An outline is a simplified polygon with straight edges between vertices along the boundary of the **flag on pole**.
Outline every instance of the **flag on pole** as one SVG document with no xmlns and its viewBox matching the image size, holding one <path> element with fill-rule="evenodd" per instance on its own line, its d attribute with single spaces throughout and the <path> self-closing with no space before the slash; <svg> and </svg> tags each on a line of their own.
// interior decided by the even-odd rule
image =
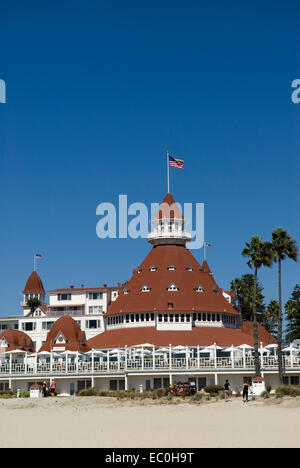
<svg viewBox="0 0 300 468">
<path fill-rule="evenodd" d="M 205 244 L 208 248 L 208 246 L 212 246 L 214 245 L 210 243 L 205 243 Z"/>
<path fill-rule="evenodd" d="M 35 258 L 38 259 L 42 258 L 42 255 L 40 254 L 35 254 Z"/>
<path fill-rule="evenodd" d="M 174 167 L 180 169 L 184 169 L 184 161 L 180 159 L 176 158 L 173 158 L 170 154 L 169 157 L 169 163 L 170 167 Z"/>
</svg>

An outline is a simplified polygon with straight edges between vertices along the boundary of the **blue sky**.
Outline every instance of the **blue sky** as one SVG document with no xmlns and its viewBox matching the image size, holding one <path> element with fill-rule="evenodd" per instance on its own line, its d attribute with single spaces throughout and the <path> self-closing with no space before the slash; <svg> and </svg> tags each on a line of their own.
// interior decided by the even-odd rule
<svg viewBox="0 0 300 468">
<path fill-rule="evenodd" d="M 269 240 L 274 227 L 283 226 L 299 241 L 299 140 L 300 106 L 291 102 L 291 82 L 300 76 L 299 42 L 300 8 L 298 1 L 207 2 L 201 1 L 84 1 L 11 1 L 1 4 L 0 31 L 0 76 L 7 84 L 7 102 L 0 107 L 1 301 L 0 315 L 17 314 L 25 282 L 33 267 L 33 252 L 44 255 L 37 268 L 47 289 L 83 284 L 87 286 L 114 285 L 128 279 L 150 249 L 145 240 L 99 240 L 96 235 L 96 206 L 103 201 L 116 202 L 119 194 L 127 194 L 129 202 L 160 202 L 166 193 L 165 149 L 185 160 L 185 171 L 171 170 L 171 191 L 177 201 L 184 202 L 205 202 L 205 238 L 215 245 L 208 250 L 208 260 L 219 285 L 227 289 L 233 278 L 249 271 L 240 254 L 246 241 L 258 234 Z M 288 261 L 283 266 L 284 301 L 288 298 L 300 275 L 299 265 Z M 267 300 L 277 297 L 277 280 L 276 267 L 260 272 Z M 202 260 L 203 251 L 192 251 L 198 260 Z"/>
</svg>

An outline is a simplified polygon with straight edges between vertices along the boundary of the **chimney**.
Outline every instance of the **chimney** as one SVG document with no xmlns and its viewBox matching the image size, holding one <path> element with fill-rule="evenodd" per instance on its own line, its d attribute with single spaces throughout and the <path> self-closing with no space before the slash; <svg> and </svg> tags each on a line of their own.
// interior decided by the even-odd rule
<svg viewBox="0 0 300 468">
<path fill-rule="evenodd" d="M 103 287 L 106 288 L 107 288 L 107 284 L 104 284 Z"/>
</svg>

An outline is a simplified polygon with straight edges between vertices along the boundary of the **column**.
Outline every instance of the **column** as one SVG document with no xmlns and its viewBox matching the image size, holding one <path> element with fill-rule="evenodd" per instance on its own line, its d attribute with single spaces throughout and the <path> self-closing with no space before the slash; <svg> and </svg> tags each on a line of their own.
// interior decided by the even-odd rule
<svg viewBox="0 0 300 468">
<path fill-rule="evenodd" d="M 215 385 L 218 385 L 218 375 L 219 374 L 215 373 Z"/>
<path fill-rule="evenodd" d="M 125 370 L 127 370 L 127 362 L 128 356 L 127 355 L 127 351 L 128 349 L 126 344 L 125 347 Z"/>
<path fill-rule="evenodd" d="M 142 359 L 142 370 L 144 370 L 144 348 L 142 345 L 142 357 L 141 355 Z"/>
<path fill-rule="evenodd" d="M 214 344 L 214 354 L 215 368 L 217 368 L 217 346 L 215 342 Z"/>
<path fill-rule="evenodd" d="M 128 391 L 128 376 L 125 372 L 125 391 Z"/>
<path fill-rule="evenodd" d="M 232 364 L 232 368 L 234 368 L 234 347 L 232 344 L 231 356 Z"/>
<path fill-rule="evenodd" d="M 53 349 L 51 349 L 50 362 L 50 372 L 52 375 L 53 371 Z"/>
<path fill-rule="evenodd" d="M 68 360 L 69 354 L 67 350 L 65 355 L 66 363 L 66 368 L 65 371 L 67 375 L 68 372 Z"/>
<path fill-rule="evenodd" d="M 36 352 L 35 356 L 34 369 L 34 373 L 37 374 L 37 367 L 38 359 L 38 355 Z"/>
<path fill-rule="evenodd" d="M 107 371 L 111 370 L 110 369 L 110 363 L 109 359 L 110 357 L 110 353 L 108 349 L 107 352 Z"/>
<path fill-rule="evenodd" d="M 169 348 L 169 368 L 172 369 L 172 346 L 170 343 Z"/>
<path fill-rule="evenodd" d="M 92 352 L 92 372 L 94 372 L 94 365 L 95 351 L 93 347 Z"/>
<path fill-rule="evenodd" d="M 156 364 L 155 361 L 156 357 L 155 352 L 155 346 L 153 346 L 153 369 L 154 371 L 156 366 L 154 365 Z"/>
<path fill-rule="evenodd" d="M 260 356 L 261 354 L 260 358 L 261 364 L 261 368 L 265 367 L 264 366 L 263 351 L 262 352 L 263 348 L 263 344 L 264 343 L 260 342 Z"/>
<path fill-rule="evenodd" d="M 75 370 L 76 374 L 78 374 L 79 364 L 79 351 L 77 351 L 76 355 L 75 366 Z"/>
<path fill-rule="evenodd" d="M 117 363 L 118 369 L 119 372 L 120 370 L 120 349 L 118 349 L 118 353 L 117 357 L 118 361 Z"/>
<path fill-rule="evenodd" d="M 244 347 L 243 350 L 243 367 L 246 368 L 246 351 Z"/>
<path fill-rule="evenodd" d="M 11 376 L 12 372 L 12 355 L 10 352 L 10 366 L 9 373 Z"/>
<path fill-rule="evenodd" d="M 199 370 L 200 367 L 200 347 L 198 344 L 197 349 L 197 366 Z"/>
<path fill-rule="evenodd" d="M 24 358 L 25 370 L 25 374 L 27 374 L 27 367 L 28 363 L 27 356 L 28 358 L 27 353 L 26 351 Z"/>
<path fill-rule="evenodd" d="M 186 369 L 190 368 L 189 367 L 189 348 L 190 347 L 186 346 Z"/>
</svg>

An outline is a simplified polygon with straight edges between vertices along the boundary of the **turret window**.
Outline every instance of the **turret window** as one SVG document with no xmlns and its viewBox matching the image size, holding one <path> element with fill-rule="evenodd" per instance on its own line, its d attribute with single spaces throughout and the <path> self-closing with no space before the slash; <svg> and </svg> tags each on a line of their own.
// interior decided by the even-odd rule
<svg viewBox="0 0 300 468">
<path fill-rule="evenodd" d="M 193 267 L 191 265 L 187 267 L 186 270 L 189 271 L 193 271 Z"/>
<path fill-rule="evenodd" d="M 147 285 L 146 284 L 141 288 L 141 292 L 150 292 L 151 290 L 151 288 Z"/>
<path fill-rule="evenodd" d="M 152 273 L 153 272 L 157 270 L 157 267 L 153 265 L 151 265 L 149 269 Z"/>
<path fill-rule="evenodd" d="M 172 283 L 168 286 L 167 290 L 168 288 L 168 291 L 177 291 L 179 290 L 178 286 L 174 283 Z"/>
<path fill-rule="evenodd" d="M 168 266 L 168 270 L 171 271 L 177 270 L 176 269 L 176 267 L 172 264 Z"/>
<path fill-rule="evenodd" d="M 201 284 L 199 284 L 193 289 L 197 292 L 204 292 L 204 289 Z"/>
</svg>

